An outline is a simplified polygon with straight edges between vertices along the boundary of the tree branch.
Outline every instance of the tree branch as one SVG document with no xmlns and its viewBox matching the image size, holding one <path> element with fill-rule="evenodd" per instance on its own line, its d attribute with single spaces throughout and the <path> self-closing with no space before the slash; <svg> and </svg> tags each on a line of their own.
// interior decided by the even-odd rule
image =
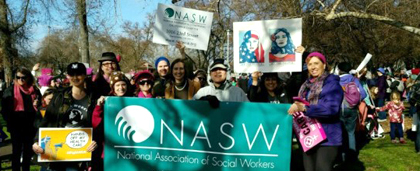
<svg viewBox="0 0 420 171">
<path fill-rule="evenodd" d="M 317 0 L 318 4 L 319 2 L 324 9 L 325 7 L 325 5 L 322 1 L 318 0 Z"/>
<path fill-rule="evenodd" d="M 371 19 L 382 22 L 389 25 L 396 27 L 409 32 L 417 35 L 420 36 L 420 28 L 413 27 L 401 22 L 387 17 L 374 14 L 363 13 L 357 12 L 339 12 L 341 13 L 333 14 L 331 16 L 331 13 L 326 16 L 325 17 L 326 20 L 331 20 L 339 18 L 349 17 L 353 17 L 363 19 Z M 322 15 L 322 13 L 317 13 L 317 15 Z"/>
<path fill-rule="evenodd" d="M 24 17 L 21 22 L 21 23 L 18 24 L 14 26 L 12 26 L 11 31 L 12 33 L 17 31 L 17 30 L 23 26 L 24 26 L 27 21 L 27 17 L 29 4 L 30 0 L 27 0 L 27 1 L 24 11 Z"/>
</svg>

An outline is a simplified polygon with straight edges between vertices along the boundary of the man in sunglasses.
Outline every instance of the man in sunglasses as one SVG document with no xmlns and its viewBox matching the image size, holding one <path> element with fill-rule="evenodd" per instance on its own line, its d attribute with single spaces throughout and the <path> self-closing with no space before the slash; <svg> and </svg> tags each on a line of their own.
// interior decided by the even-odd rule
<svg viewBox="0 0 420 171">
<path fill-rule="evenodd" d="M 213 106 L 215 104 L 215 100 L 221 101 L 238 102 L 244 102 L 249 101 L 246 95 L 243 90 L 237 87 L 233 86 L 230 83 L 228 78 L 230 74 L 229 73 L 230 71 L 229 66 L 224 59 L 217 59 L 210 65 L 209 70 L 211 79 L 209 86 L 202 88 L 194 95 L 193 99 L 208 100 L 212 106 L 213 107 L 217 107 L 218 105 Z"/>
</svg>

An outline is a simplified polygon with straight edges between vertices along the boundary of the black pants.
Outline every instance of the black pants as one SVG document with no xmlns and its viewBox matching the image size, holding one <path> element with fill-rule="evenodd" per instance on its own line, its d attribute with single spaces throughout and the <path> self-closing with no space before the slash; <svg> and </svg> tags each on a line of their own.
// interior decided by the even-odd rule
<svg viewBox="0 0 420 171">
<path fill-rule="evenodd" d="M 415 146 L 416 152 L 420 152 L 420 106 L 418 103 L 417 108 L 417 117 L 418 115 L 417 119 L 418 118 L 417 128 L 416 132 L 417 131 L 416 141 L 415 142 Z"/>
<path fill-rule="evenodd" d="M 305 171 L 331 171 L 333 168 L 333 163 L 337 157 L 338 153 L 339 146 L 317 146 L 319 147 L 315 147 L 306 153 L 303 154 L 303 160 Z"/>
<path fill-rule="evenodd" d="M 29 171 L 30 169 L 30 162 L 31 158 L 34 154 L 33 150 L 32 149 L 33 140 L 35 135 L 35 129 L 32 127 L 33 123 L 30 125 L 26 125 L 23 123 L 13 123 L 16 125 L 11 125 L 10 136 L 11 134 L 12 146 L 12 170 L 15 171 L 20 171 L 22 167 L 22 171 Z M 22 156 L 22 162 L 21 164 L 20 160 Z"/>
</svg>

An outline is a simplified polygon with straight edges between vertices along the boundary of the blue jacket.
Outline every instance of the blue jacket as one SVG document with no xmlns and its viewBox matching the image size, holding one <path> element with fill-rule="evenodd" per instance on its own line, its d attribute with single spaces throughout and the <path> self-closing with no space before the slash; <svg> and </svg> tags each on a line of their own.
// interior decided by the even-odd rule
<svg viewBox="0 0 420 171">
<path fill-rule="evenodd" d="M 363 87 L 358 78 L 355 78 L 353 75 L 349 74 L 343 74 L 345 75 L 340 75 L 340 85 L 343 86 L 346 84 L 347 84 L 353 80 L 354 77 L 354 82 L 355 82 L 359 89 L 360 94 L 361 98 L 361 100 L 365 99 L 367 95 L 366 92 L 365 92 Z"/>
<path fill-rule="evenodd" d="M 312 104 L 306 107 L 306 116 L 317 119 L 321 124 L 327 136 L 327 141 L 321 144 L 321 146 L 340 146 L 342 143 L 342 134 L 341 123 L 339 117 L 340 115 L 341 105 L 343 98 L 343 92 L 342 88 L 339 83 L 340 79 L 337 75 L 330 74 L 324 81 L 321 93 L 319 94 L 318 104 Z"/>
</svg>

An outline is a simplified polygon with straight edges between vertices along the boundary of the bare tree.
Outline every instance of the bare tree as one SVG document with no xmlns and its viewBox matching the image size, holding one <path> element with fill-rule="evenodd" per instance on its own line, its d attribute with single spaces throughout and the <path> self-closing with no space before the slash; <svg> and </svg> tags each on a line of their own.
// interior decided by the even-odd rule
<svg viewBox="0 0 420 171">
<path fill-rule="evenodd" d="M 12 35 L 25 25 L 27 21 L 28 10 L 29 4 L 29 0 L 26 0 L 23 5 L 23 18 L 17 24 L 14 20 L 13 12 L 11 11 L 8 4 L 6 0 L 0 0 L 0 37 L 1 51 L 3 66 L 5 70 L 6 82 L 10 83 L 12 76 L 12 69 L 14 66 L 14 59 L 18 57 L 17 49 L 13 47 L 14 41 L 13 43 Z"/>
</svg>

